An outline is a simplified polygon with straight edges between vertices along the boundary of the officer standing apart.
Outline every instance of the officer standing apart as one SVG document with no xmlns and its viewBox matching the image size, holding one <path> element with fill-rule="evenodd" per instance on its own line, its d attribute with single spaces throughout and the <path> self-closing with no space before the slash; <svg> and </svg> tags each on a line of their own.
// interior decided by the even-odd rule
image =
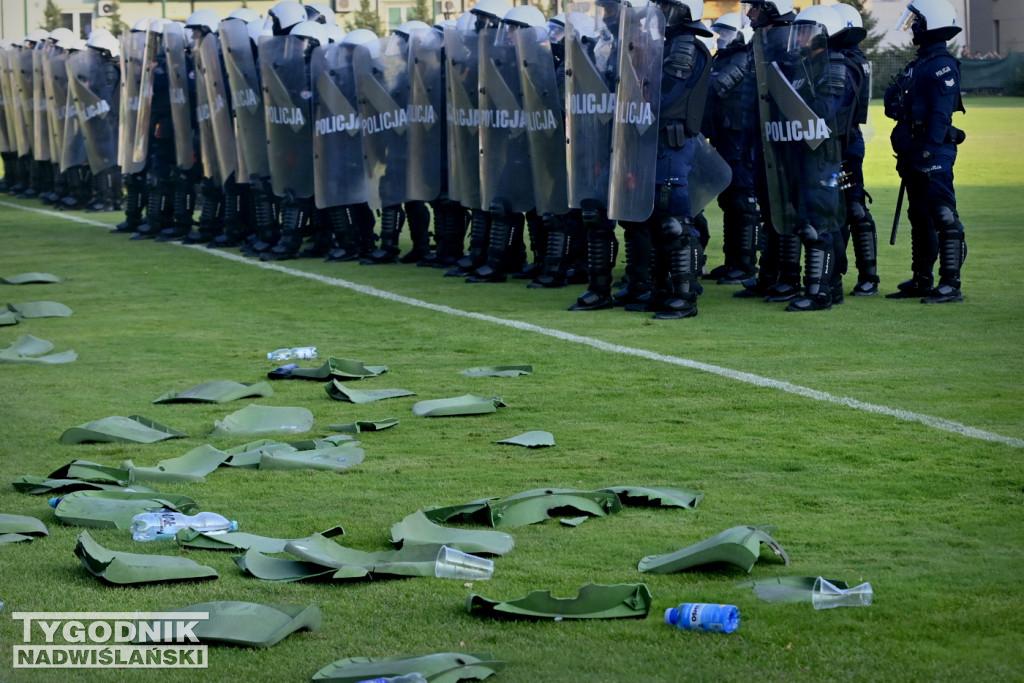
<svg viewBox="0 0 1024 683">
<path fill-rule="evenodd" d="M 965 111 L 961 100 L 959 63 L 948 50 L 945 43 L 960 32 L 954 8 L 947 0 L 913 0 L 908 6 L 897 28 L 912 31 L 914 44 L 918 46 L 917 58 L 911 61 L 885 92 L 885 115 L 897 121 L 891 135 L 892 147 L 897 156 L 897 170 L 906 189 L 912 244 L 912 278 L 898 285 L 898 292 L 888 294 L 888 298 L 921 298 L 922 303 L 962 302 L 960 271 L 967 252 L 963 226 L 959 220 L 953 183 L 953 170 L 958 146 L 965 138 L 964 132 L 952 126 L 952 113 Z M 938 257 L 940 283 L 934 287 L 933 265 Z"/>
</svg>

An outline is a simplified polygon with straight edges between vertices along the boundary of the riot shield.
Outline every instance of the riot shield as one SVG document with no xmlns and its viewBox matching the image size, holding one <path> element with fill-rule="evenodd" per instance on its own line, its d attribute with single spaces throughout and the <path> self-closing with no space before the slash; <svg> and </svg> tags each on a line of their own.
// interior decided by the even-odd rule
<svg viewBox="0 0 1024 683">
<path fill-rule="evenodd" d="M 574 3 L 566 14 L 566 92 L 567 106 L 566 125 L 568 188 L 569 206 L 578 209 L 583 201 L 591 200 L 607 207 L 609 185 L 610 159 L 618 67 L 617 50 L 618 34 L 611 32 L 604 18 L 604 10 L 596 3 Z"/>
<path fill-rule="evenodd" d="M 43 64 L 43 71 L 45 94 L 47 101 L 48 124 L 50 136 L 51 161 L 59 164 L 62 160 L 62 152 L 64 145 L 64 135 L 65 121 L 67 114 L 68 92 L 66 62 L 68 54 L 60 49 L 55 47 L 48 52 L 48 57 Z"/>
<path fill-rule="evenodd" d="M 314 190 L 312 118 L 312 95 L 304 53 L 307 44 L 305 39 L 290 35 L 265 37 L 259 43 L 259 57 L 262 78 L 272 187 L 276 196 L 283 196 L 289 190 L 298 198 L 310 197 Z"/>
<path fill-rule="evenodd" d="M 448 112 L 451 122 L 449 129 L 449 165 L 450 189 L 457 189 L 458 201 L 465 207 L 471 209 L 482 209 L 479 177 L 479 122 L 478 99 L 479 35 L 473 30 L 459 31 L 457 27 L 446 27 L 445 32 L 447 87 L 451 97 Z"/>
<path fill-rule="evenodd" d="M 213 142 L 222 179 L 226 181 L 237 169 L 237 153 L 235 143 L 234 124 L 231 113 L 228 84 L 222 64 L 220 42 L 217 34 L 209 33 L 201 38 L 196 59 L 196 68 L 202 75 L 207 97 L 210 123 L 213 135 Z"/>
<path fill-rule="evenodd" d="M 33 137 L 33 156 L 36 161 L 49 161 L 51 157 L 51 144 L 45 91 L 43 65 L 48 56 L 48 51 L 44 49 L 46 41 L 40 41 L 31 53 L 33 66 L 32 87 Z"/>
<path fill-rule="evenodd" d="M 482 207 L 486 209 L 498 204 L 507 212 L 524 212 L 534 207 L 533 186 L 528 137 L 514 36 L 517 29 L 504 25 L 499 28 L 487 28 L 482 31 L 479 76 L 480 149 L 481 199 Z"/>
<path fill-rule="evenodd" d="M 14 66 L 15 88 L 19 106 L 21 135 L 18 140 L 19 146 L 19 155 L 29 155 L 33 154 L 34 128 L 33 97 L 33 49 L 23 48 L 16 52 L 16 60 Z"/>
<path fill-rule="evenodd" d="M 549 37 L 545 27 L 522 28 L 516 32 L 517 52 L 523 96 L 524 109 L 527 119 L 527 133 L 532 170 L 534 202 L 537 213 L 559 215 L 569 212 L 568 197 L 564 118 L 564 102 L 559 95 Z"/>
<path fill-rule="evenodd" d="M 118 157 L 122 173 L 129 174 L 141 172 L 145 165 L 145 160 L 138 162 L 134 160 L 133 155 L 140 98 L 140 88 L 145 56 L 147 31 L 131 31 L 121 35 L 121 124 Z"/>
<path fill-rule="evenodd" d="M 0 46 L 0 98 L 2 102 L 0 109 L 0 152 L 17 152 L 16 127 L 14 116 L 14 100 L 11 88 L 11 77 L 9 63 L 10 48 L 5 49 Z"/>
<path fill-rule="evenodd" d="M 64 112 L 60 169 L 62 173 L 73 167 L 85 164 L 88 160 L 83 131 L 76 112 L 71 86 L 69 84 L 64 107 Z"/>
<path fill-rule="evenodd" d="M 210 104 L 204 75 L 201 69 L 196 66 L 193 70 L 195 81 L 195 89 L 196 125 L 198 129 L 199 143 L 199 157 L 202 163 L 204 177 L 212 178 L 217 185 L 222 185 L 227 178 L 221 173 L 219 161 L 215 146 Z"/>
<path fill-rule="evenodd" d="M 318 208 L 359 204 L 367 201 L 362 142 L 362 120 L 359 112 L 351 46 L 336 44 L 314 49 L 311 64 L 311 75 L 314 86 L 314 123 L 313 144 L 315 201 Z"/>
<path fill-rule="evenodd" d="M 448 124 L 440 118 L 444 112 L 443 99 L 442 57 L 443 37 L 436 31 L 414 31 L 409 40 L 410 62 L 409 143 L 408 196 L 409 200 L 432 201 L 440 195 L 442 187 L 442 155 L 447 153 L 443 126 Z"/>
<path fill-rule="evenodd" d="M 370 208 L 377 209 L 407 201 L 408 153 L 408 42 L 402 35 L 394 34 L 389 36 L 357 46 L 353 56 L 360 110 L 363 122 L 363 144 L 368 200 Z"/>
<path fill-rule="evenodd" d="M 625 221 L 640 222 L 650 217 L 654 209 L 659 125 L 658 126 L 664 39 L 664 16 L 656 4 L 641 8 L 626 7 L 622 9 L 619 60 L 619 80 L 616 95 L 616 114 L 613 126 L 612 161 L 608 209 L 609 218 Z"/>
<path fill-rule="evenodd" d="M 838 183 L 840 156 L 836 124 L 832 116 L 836 102 L 830 89 L 828 53 L 824 48 L 826 37 L 822 28 L 814 23 L 757 30 L 753 39 L 764 159 L 770 211 L 775 230 L 782 234 L 792 234 L 799 226 L 810 223 L 820 230 L 830 230 L 840 218 L 841 204 Z"/>
<path fill-rule="evenodd" d="M 146 33 L 142 59 L 142 71 L 139 90 L 139 106 L 136 121 L 136 129 L 133 135 L 134 144 L 131 152 L 133 164 L 145 164 L 147 158 L 153 94 L 153 79 L 158 54 L 162 47 L 162 35 L 160 31 L 155 31 L 151 28 Z"/>
<path fill-rule="evenodd" d="M 170 93 L 171 113 L 174 135 L 176 165 L 183 170 L 191 169 L 195 160 L 192 92 L 188 59 L 185 49 L 185 39 L 182 27 L 175 23 L 169 22 L 164 25 L 164 47 L 167 66 Z"/>
<path fill-rule="evenodd" d="M 695 216 L 728 187 L 732 178 L 732 171 L 729 165 L 706 139 L 702 134 L 696 137 L 696 149 L 691 169 L 688 175 L 688 186 L 690 197 L 691 213 Z"/>
<path fill-rule="evenodd" d="M 252 176 L 269 177 L 270 169 L 267 153 L 265 116 L 258 66 L 255 61 L 246 23 L 239 19 L 228 19 L 221 22 L 219 30 L 222 54 L 225 63 L 235 117 L 236 135 L 236 145 L 238 149 L 239 182 L 248 182 Z"/>
<path fill-rule="evenodd" d="M 120 109 L 119 97 L 120 93 L 116 67 L 104 61 L 95 50 L 86 50 L 69 55 L 67 62 L 69 91 L 81 129 L 90 167 L 94 175 L 118 164 L 119 136 L 118 116 Z"/>
</svg>

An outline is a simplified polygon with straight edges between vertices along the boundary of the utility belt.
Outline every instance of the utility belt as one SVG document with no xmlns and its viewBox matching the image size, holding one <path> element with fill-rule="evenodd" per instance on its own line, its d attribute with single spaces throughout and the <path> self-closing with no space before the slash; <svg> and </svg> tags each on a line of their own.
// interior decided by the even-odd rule
<svg viewBox="0 0 1024 683">
<path fill-rule="evenodd" d="M 950 124 L 942 141 L 942 144 L 949 144 L 960 145 L 966 140 L 966 132 Z M 910 125 L 910 133 L 911 139 L 918 140 L 922 138 L 926 130 L 925 125 L 921 122 L 916 122 Z"/>
<path fill-rule="evenodd" d="M 659 143 L 666 145 L 669 149 L 678 149 L 683 147 L 687 140 L 696 136 L 688 134 L 686 125 L 682 123 L 671 123 L 666 125 L 659 130 Z"/>
</svg>

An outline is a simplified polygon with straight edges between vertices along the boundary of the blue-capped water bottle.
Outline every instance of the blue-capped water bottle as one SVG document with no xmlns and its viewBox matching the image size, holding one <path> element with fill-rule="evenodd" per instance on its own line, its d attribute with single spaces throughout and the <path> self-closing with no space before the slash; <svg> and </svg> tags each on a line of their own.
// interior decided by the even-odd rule
<svg viewBox="0 0 1024 683">
<path fill-rule="evenodd" d="M 670 608 L 665 611 L 665 622 L 681 629 L 728 633 L 735 631 L 739 627 L 740 615 L 738 607 L 732 605 L 697 603 L 685 603 L 676 608 Z"/>
</svg>

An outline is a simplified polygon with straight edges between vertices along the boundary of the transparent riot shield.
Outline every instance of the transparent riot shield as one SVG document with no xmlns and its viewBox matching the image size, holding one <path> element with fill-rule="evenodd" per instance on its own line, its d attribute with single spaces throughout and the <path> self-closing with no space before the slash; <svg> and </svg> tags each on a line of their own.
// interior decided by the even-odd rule
<svg viewBox="0 0 1024 683">
<path fill-rule="evenodd" d="M 474 30 L 460 31 L 455 27 L 446 27 L 445 32 L 447 86 L 451 97 L 448 112 L 451 121 L 449 143 L 450 154 L 449 161 L 450 187 L 457 188 L 458 201 L 465 207 L 471 209 L 482 209 L 479 177 L 479 119 L 478 102 L 479 36 Z"/>
<path fill-rule="evenodd" d="M 481 198 L 482 207 L 486 209 L 499 205 L 505 212 L 524 212 L 534 207 L 532 175 L 528 137 L 514 36 L 517 29 L 504 25 L 499 28 L 486 28 L 481 33 L 481 47 L 479 77 L 480 146 Z"/>
<path fill-rule="evenodd" d="M 527 133 L 532 170 L 534 202 L 537 213 L 559 215 L 569 212 L 568 197 L 564 117 L 564 100 L 560 97 L 548 33 L 545 27 L 522 28 L 516 32 L 517 52 L 523 96 L 524 111 L 527 118 Z"/>
<path fill-rule="evenodd" d="M 276 196 L 283 196 L 290 191 L 298 198 L 311 197 L 314 191 L 314 179 L 312 121 L 312 95 L 307 65 L 304 56 L 307 45 L 306 40 L 295 36 L 271 36 L 260 40 L 259 57 L 262 78 L 272 187 Z"/>
<path fill-rule="evenodd" d="M 649 218 L 654 209 L 658 141 L 660 96 L 664 38 L 664 16 L 655 4 L 640 8 L 626 7 L 622 9 L 619 60 L 619 80 L 616 95 L 616 114 L 613 126 L 612 162 L 609 192 L 608 216 L 615 220 L 639 222 Z"/>
<path fill-rule="evenodd" d="M 318 208 L 359 204 L 367 201 L 362 140 L 362 119 L 359 112 L 352 53 L 353 46 L 334 44 L 315 48 L 311 62 L 311 74 L 314 87 L 314 121 L 313 142 L 315 202 Z"/>
<path fill-rule="evenodd" d="M 33 141 L 33 156 L 36 161 L 49 161 L 51 157 L 51 144 L 45 92 L 43 65 L 48 55 L 48 51 L 43 48 L 47 41 L 40 41 L 31 53 L 33 66 L 32 85 Z"/>
<path fill-rule="evenodd" d="M 193 78 L 186 49 L 184 33 L 182 27 L 175 23 L 164 23 L 164 46 L 170 92 L 171 114 L 174 134 L 175 156 L 175 164 L 183 170 L 191 169 L 195 161 L 193 115 L 195 103 L 193 99 Z"/>
<path fill-rule="evenodd" d="M 408 196 L 410 200 L 432 201 L 440 195 L 442 187 L 442 154 L 447 154 L 445 130 L 447 122 L 440 119 L 444 111 L 444 81 L 442 71 L 443 38 L 436 30 L 425 31 L 421 30 L 412 32 L 409 42 L 410 90 L 409 113 L 409 143 Z"/>
<path fill-rule="evenodd" d="M 259 72 L 245 22 L 239 19 L 228 19 L 221 22 L 219 30 L 222 54 L 225 63 L 235 117 L 236 144 L 238 148 L 239 182 L 248 182 L 252 176 L 269 177 L 270 169 L 267 153 L 265 116 Z"/>
<path fill-rule="evenodd" d="M 48 125 L 50 134 L 51 161 L 60 165 L 62 156 L 65 121 L 67 113 L 67 72 L 66 67 L 67 53 L 59 48 L 53 47 L 47 54 L 47 58 L 43 64 L 44 87 L 47 104 Z"/>
<path fill-rule="evenodd" d="M 205 82 L 205 76 L 197 66 L 193 71 L 195 82 L 195 100 L 196 124 L 199 140 L 199 158 L 202 164 L 202 172 L 204 177 L 213 179 L 215 183 L 219 185 L 223 184 L 226 178 L 221 172 L 218 156 L 216 152 L 208 93 Z"/>
<path fill-rule="evenodd" d="M 840 165 L 839 143 L 833 113 L 837 107 L 839 93 L 833 93 L 829 78 L 829 64 L 824 30 L 814 23 L 757 30 L 753 39 L 764 159 L 770 211 L 774 227 L 780 234 L 792 234 L 803 225 L 810 224 L 818 230 L 833 230 L 839 223 L 842 209 L 838 177 Z"/>
<path fill-rule="evenodd" d="M 19 106 L 21 135 L 18 140 L 19 146 L 19 155 L 31 155 L 33 151 L 34 131 L 33 92 L 33 49 L 23 48 L 16 53 L 16 62 L 14 66 L 14 83 Z"/>
<path fill-rule="evenodd" d="M 142 60 L 142 71 L 139 90 L 139 106 L 136 121 L 136 129 L 133 135 L 134 143 L 131 153 L 133 164 L 145 164 L 147 157 L 153 95 L 153 79 L 158 54 L 162 49 L 162 32 L 151 29 L 146 32 L 146 36 Z"/>
<path fill-rule="evenodd" d="M 220 173 L 224 181 L 237 172 L 237 153 L 235 143 L 234 124 L 231 113 L 228 84 L 221 58 L 221 50 L 218 34 L 208 32 L 200 41 L 196 63 L 197 70 L 202 74 L 209 108 L 209 118 L 213 136 L 214 150 L 217 156 Z"/>
<path fill-rule="evenodd" d="M 357 46 L 353 56 L 360 110 L 363 121 L 363 145 L 369 207 L 376 209 L 405 202 L 408 198 L 407 184 L 408 170 L 408 114 L 407 105 L 409 97 L 408 44 L 403 36 L 396 34 Z"/>
<path fill-rule="evenodd" d="M 732 171 L 729 165 L 707 140 L 704 136 L 700 135 L 696 139 L 696 150 L 690 172 L 687 178 L 692 214 L 695 216 L 728 187 L 732 178 Z"/>
<path fill-rule="evenodd" d="M 97 174 L 118 164 L 120 92 L 117 68 L 113 64 L 107 63 L 95 50 L 85 50 L 70 55 L 67 61 L 68 81 L 71 97 L 81 130 L 91 171 Z"/>
<path fill-rule="evenodd" d="M 2 127 L 2 140 L 0 140 L 0 152 L 17 152 L 17 142 L 16 123 L 14 117 L 14 100 L 11 88 L 11 74 L 8 60 L 12 50 L 0 47 L 0 96 L 3 102 L 0 112 L 0 127 Z"/>
<path fill-rule="evenodd" d="M 617 54 L 619 5 L 615 4 L 574 3 L 567 6 L 565 47 L 566 53 L 566 88 L 567 110 L 566 121 L 568 192 L 570 206 L 578 209 L 583 201 L 593 201 L 607 207 L 613 120 L 614 116 L 618 62 Z"/>
<path fill-rule="evenodd" d="M 136 162 L 133 157 L 139 105 L 141 80 L 145 57 L 146 37 L 148 32 L 140 31 L 131 31 L 121 35 L 121 125 L 118 158 L 122 173 L 129 174 L 142 172 L 146 161 Z"/>
<path fill-rule="evenodd" d="M 65 115 L 63 122 L 62 144 L 60 160 L 60 171 L 64 172 L 70 168 L 87 163 L 88 159 L 82 127 L 77 115 L 71 88 L 69 84 L 64 107 Z"/>
</svg>

